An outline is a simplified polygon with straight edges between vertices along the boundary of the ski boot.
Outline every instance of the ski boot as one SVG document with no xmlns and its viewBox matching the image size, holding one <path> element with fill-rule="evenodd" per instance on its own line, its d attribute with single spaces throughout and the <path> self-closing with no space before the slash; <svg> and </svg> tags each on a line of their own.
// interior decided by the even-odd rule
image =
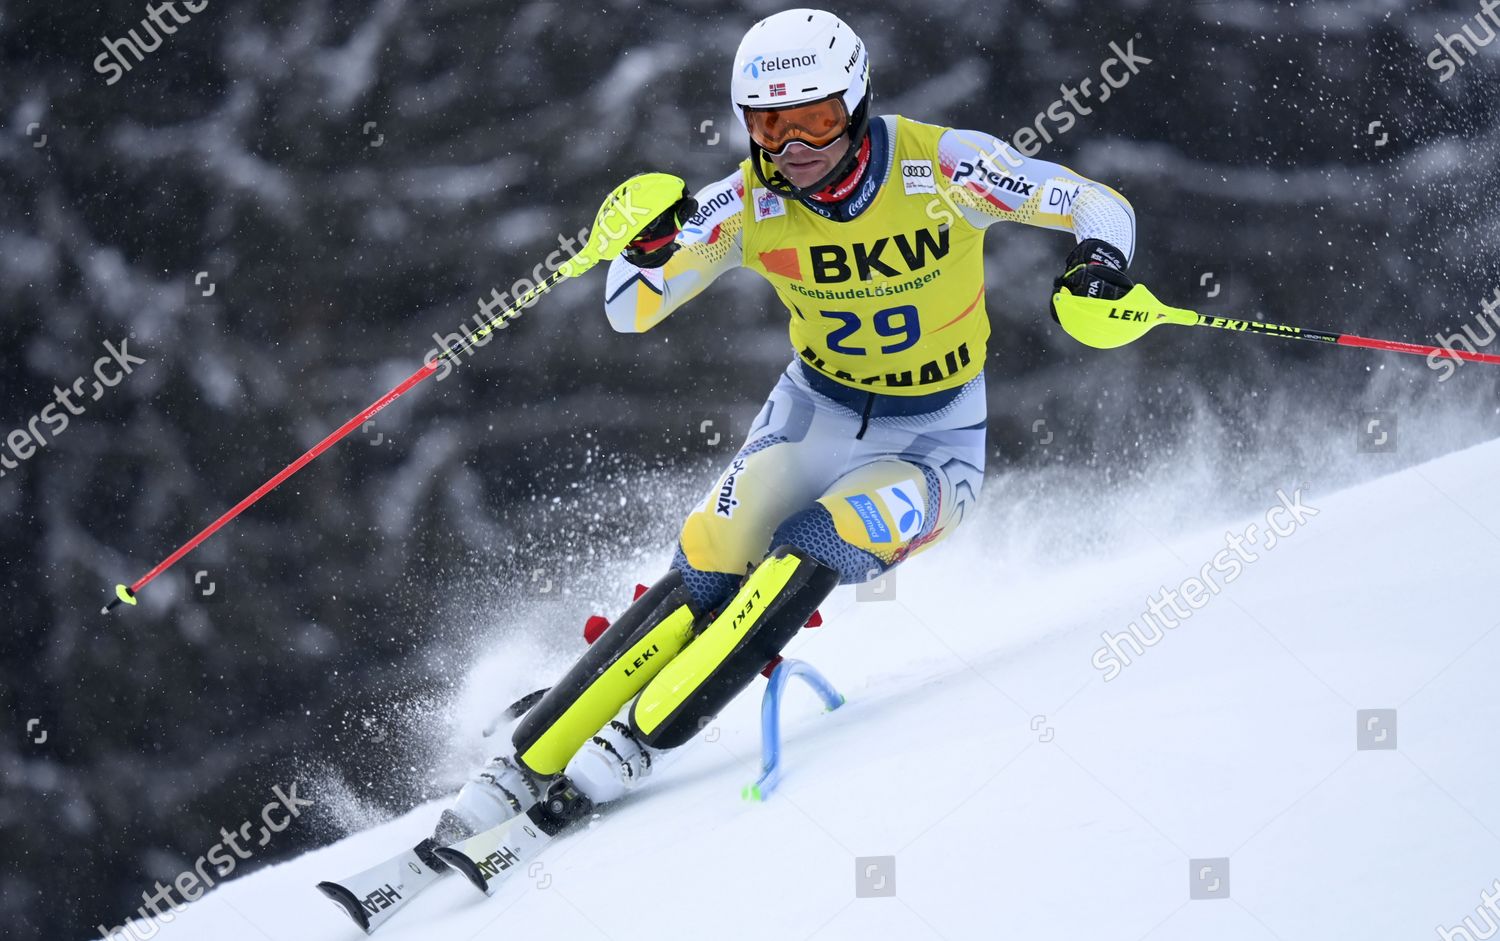
<svg viewBox="0 0 1500 941">
<path fill-rule="evenodd" d="M 433 840 L 440 845 L 449 845 L 499 825 L 509 819 L 523 813 L 537 803 L 549 782 L 524 769 L 510 755 L 493 758 L 463 786 L 451 807 L 443 812 L 434 831 Z"/>
<path fill-rule="evenodd" d="M 605 804 L 619 799 L 649 776 L 654 762 L 665 750 L 651 748 L 640 741 L 625 721 L 614 719 L 583 745 L 568 763 L 564 774 L 577 790 L 595 804 Z"/>
</svg>

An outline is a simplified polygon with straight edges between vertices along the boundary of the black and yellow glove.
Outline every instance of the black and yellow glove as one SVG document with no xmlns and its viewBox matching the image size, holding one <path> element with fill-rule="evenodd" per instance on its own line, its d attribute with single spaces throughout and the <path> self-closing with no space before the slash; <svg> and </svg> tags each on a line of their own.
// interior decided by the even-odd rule
<svg viewBox="0 0 1500 941">
<path fill-rule="evenodd" d="M 1109 300 L 1120 299 L 1134 287 L 1134 281 L 1125 273 L 1129 263 L 1124 253 L 1103 240 L 1090 238 L 1079 242 L 1065 260 L 1064 273 L 1054 281 L 1054 291 L 1066 288 L 1074 295 Z M 1056 322 L 1057 316 L 1054 308 L 1052 315 Z"/>
<path fill-rule="evenodd" d="M 637 236 L 628 243 L 620 255 L 628 262 L 640 268 L 658 268 L 664 265 L 679 247 L 676 241 L 682 226 L 698 211 L 698 203 L 684 188 L 682 198 L 646 225 Z"/>
</svg>

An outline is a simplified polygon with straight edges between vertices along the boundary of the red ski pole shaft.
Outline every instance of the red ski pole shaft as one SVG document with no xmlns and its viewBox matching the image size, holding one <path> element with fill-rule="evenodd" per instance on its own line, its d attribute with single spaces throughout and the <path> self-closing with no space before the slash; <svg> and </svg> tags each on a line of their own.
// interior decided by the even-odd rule
<svg viewBox="0 0 1500 941">
<path fill-rule="evenodd" d="M 1350 335 L 1343 335 L 1337 340 L 1340 345 L 1413 354 L 1430 357 L 1435 354 L 1446 358 L 1481 363 L 1500 365 L 1500 355 L 1475 352 L 1394 341 L 1373 339 Z"/>
<path fill-rule="evenodd" d="M 496 329 L 501 329 L 562 280 L 580 276 L 605 259 L 617 257 L 644 224 L 676 206 L 688 193 L 682 179 L 662 172 L 636 175 L 617 187 L 601 205 L 585 246 L 474 333 L 442 353 L 333 432 L 171 554 L 132 585 L 117 584 L 114 598 L 102 609 L 105 614 L 121 604 L 135 605 L 137 592 L 299 470 L 410 389 L 435 373 L 441 362 L 467 353 Z"/>
<path fill-rule="evenodd" d="M 437 371 L 439 360 L 433 360 L 352 418 L 247 496 L 131 585 L 117 587 L 116 596 L 105 607 L 102 613 L 107 613 L 122 603 L 132 603 L 136 593 L 259 500 L 355 429 L 370 419 L 396 399 Z"/>
<path fill-rule="evenodd" d="M 136 605 L 136 593 L 267 494 L 405 393 L 435 373 L 444 359 L 455 358 L 473 348 L 477 342 L 519 315 L 528 306 L 562 279 L 586 270 L 589 263 L 560 269 L 525 294 L 504 311 L 462 342 L 446 350 L 341 426 L 230 509 L 131 585 L 117 584 L 114 597 L 101 610 L 106 614 L 121 604 Z"/>
</svg>

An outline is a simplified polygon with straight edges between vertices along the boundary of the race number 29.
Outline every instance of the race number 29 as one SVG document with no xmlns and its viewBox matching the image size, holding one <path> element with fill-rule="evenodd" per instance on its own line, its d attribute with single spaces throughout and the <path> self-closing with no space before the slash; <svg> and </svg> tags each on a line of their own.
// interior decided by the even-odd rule
<svg viewBox="0 0 1500 941">
<path fill-rule="evenodd" d="M 917 343 L 921 335 L 920 321 L 916 307 L 911 305 L 901 305 L 878 311 L 872 318 L 870 326 L 878 337 L 896 342 L 879 344 L 879 351 L 884 354 L 894 354 L 908 349 Z M 847 355 L 869 355 L 869 345 L 857 345 L 847 342 L 862 330 L 863 323 L 856 313 L 848 311 L 825 311 L 820 312 L 823 317 L 840 322 L 828 335 L 827 345 L 830 350 Z"/>
</svg>

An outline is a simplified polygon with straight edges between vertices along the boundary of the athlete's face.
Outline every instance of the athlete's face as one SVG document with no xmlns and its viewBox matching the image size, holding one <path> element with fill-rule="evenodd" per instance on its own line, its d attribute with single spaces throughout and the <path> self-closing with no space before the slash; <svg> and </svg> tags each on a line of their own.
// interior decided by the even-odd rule
<svg viewBox="0 0 1500 941">
<path fill-rule="evenodd" d="M 781 154 L 770 158 L 779 171 L 795 186 L 802 188 L 816 183 L 831 171 L 852 145 L 848 135 L 842 135 L 832 144 L 822 150 L 816 150 L 798 141 L 790 142 Z"/>
</svg>

